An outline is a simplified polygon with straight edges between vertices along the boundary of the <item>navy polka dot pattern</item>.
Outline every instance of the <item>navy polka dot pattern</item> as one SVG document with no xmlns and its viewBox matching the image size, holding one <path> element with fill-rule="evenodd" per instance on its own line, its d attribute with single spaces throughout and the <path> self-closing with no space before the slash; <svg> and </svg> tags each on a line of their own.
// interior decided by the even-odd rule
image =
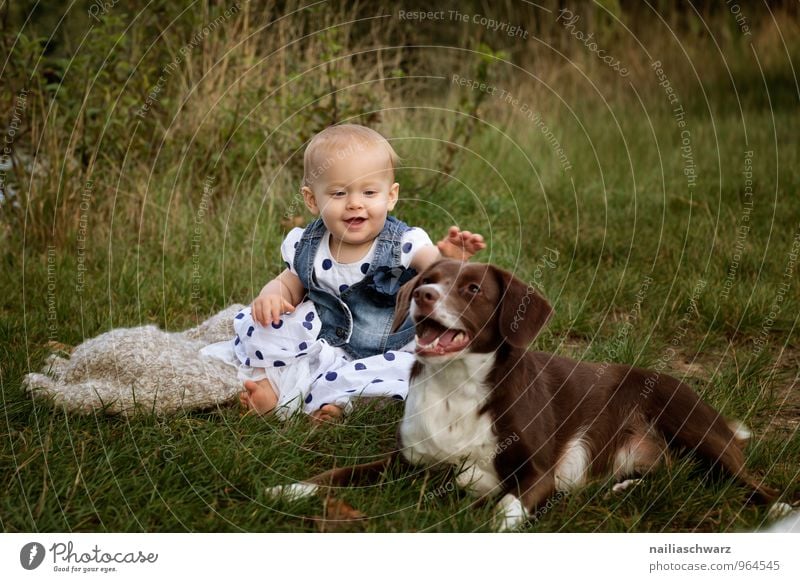
<svg viewBox="0 0 800 582">
<path fill-rule="evenodd" d="M 408 378 L 414 359 L 411 349 L 379 354 L 353 361 L 342 349 L 317 338 L 321 329 L 321 322 L 315 307 L 310 301 L 303 301 L 292 313 L 283 313 L 277 323 L 263 326 L 254 320 L 249 306 L 233 316 L 235 340 L 230 343 L 240 366 L 240 377 L 260 378 L 259 369 L 266 369 L 268 377 L 280 393 L 278 407 L 293 411 L 299 408 L 310 414 L 328 403 L 340 407 L 347 413 L 353 398 L 380 397 L 404 400 L 408 390 Z M 340 264 L 331 256 L 327 237 L 316 256 L 314 271 L 322 286 L 331 294 L 345 294 L 373 268 L 382 265 L 374 260 L 374 249 L 354 264 Z M 422 229 L 414 229 L 404 234 L 398 249 L 398 260 L 406 269 L 420 249 L 433 244 Z M 292 270 L 303 229 L 292 229 L 281 247 L 283 263 Z"/>
</svg>

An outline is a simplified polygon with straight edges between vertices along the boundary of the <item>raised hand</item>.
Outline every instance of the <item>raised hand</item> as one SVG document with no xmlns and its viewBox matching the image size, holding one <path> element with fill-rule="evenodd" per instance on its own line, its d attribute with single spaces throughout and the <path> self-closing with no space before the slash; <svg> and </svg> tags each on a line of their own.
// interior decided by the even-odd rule
<svg viewBox="0 0 800 582">
<path fill-rule="evenodd" d="M 486 247 L 483 237 L 479 234 L 461 230 L 456 226 L 451 226 L 446 237 L 439 241 L 436 245 L 443 257 L 464 261 L 472 257 L 474 254 Z"/>
</svg>

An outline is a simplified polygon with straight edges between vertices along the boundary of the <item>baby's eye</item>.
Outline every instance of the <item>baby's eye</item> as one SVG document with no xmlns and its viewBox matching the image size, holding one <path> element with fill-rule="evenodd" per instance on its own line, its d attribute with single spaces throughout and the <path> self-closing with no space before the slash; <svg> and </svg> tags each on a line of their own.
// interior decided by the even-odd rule
<svg viewBox="0 0 800 582">
<path fill-rule="evenodd" d="M 335 197 L 342 197 L 346 196 L 346 192 L 342 191 L 337 191 L 332 193 L 332 195 Z"/>
<path fill-rule="evenodd" d="M 372 190 L 368 190 L 363 193 L 367 196 L 372 196 L 377 194 L 377 191 Z"/>
</svg>

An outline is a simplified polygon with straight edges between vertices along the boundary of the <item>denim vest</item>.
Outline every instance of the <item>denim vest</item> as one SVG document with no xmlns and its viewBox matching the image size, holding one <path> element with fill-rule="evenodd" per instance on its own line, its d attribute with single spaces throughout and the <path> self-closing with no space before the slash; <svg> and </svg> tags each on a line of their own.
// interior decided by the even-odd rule
<svg viewBox="0 0 800 582">
<path fill-rule="evenodd" d="M 396 218 L 389 216 L 378 238 L 374 254 L 364 278 L 344 291 L 337 297 L 318 286 L 314 273 L 314 258 L 327 229 L 320 218 L 306 227 L 295 251 L 294 268 L 307 292 L 307 296 L 314 304 L 322 323 L 322 327 L 317 339 L 323 339 L 332 346 L 343 348 L 351 357 L 358 359 L 384 353 L 390 350 L 398 350 L 414 338 L 414 325 L 409 315 L 396 333 L 391 333 L 397 291 L 401 285 L 416 274 L 414 270 L 403 268 L 401 261 L 401 241 L 403 234 L 411 228 Z"/>
</svg>

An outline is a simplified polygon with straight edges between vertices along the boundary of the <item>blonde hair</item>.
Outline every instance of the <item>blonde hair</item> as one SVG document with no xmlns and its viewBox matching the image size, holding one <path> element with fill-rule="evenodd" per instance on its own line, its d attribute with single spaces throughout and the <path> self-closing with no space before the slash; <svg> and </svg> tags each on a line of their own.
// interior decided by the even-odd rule
<svg viewBox="0 0 800 582">
<path fill-rule="evenodd" d="M 399 158 L 389 142 L 378 132 L 362 125 L 354 124 L 341 124 L 328 127 L 314 136 L 309 143 L 304 153 L 304 167 L 303 186 L 310 187 L 314 181 L 334 163 L 352 153 L 362 150 L 367 147 L 381 147 L 386 151 L 392 172 L 398 166 Z"/>
</svg>

